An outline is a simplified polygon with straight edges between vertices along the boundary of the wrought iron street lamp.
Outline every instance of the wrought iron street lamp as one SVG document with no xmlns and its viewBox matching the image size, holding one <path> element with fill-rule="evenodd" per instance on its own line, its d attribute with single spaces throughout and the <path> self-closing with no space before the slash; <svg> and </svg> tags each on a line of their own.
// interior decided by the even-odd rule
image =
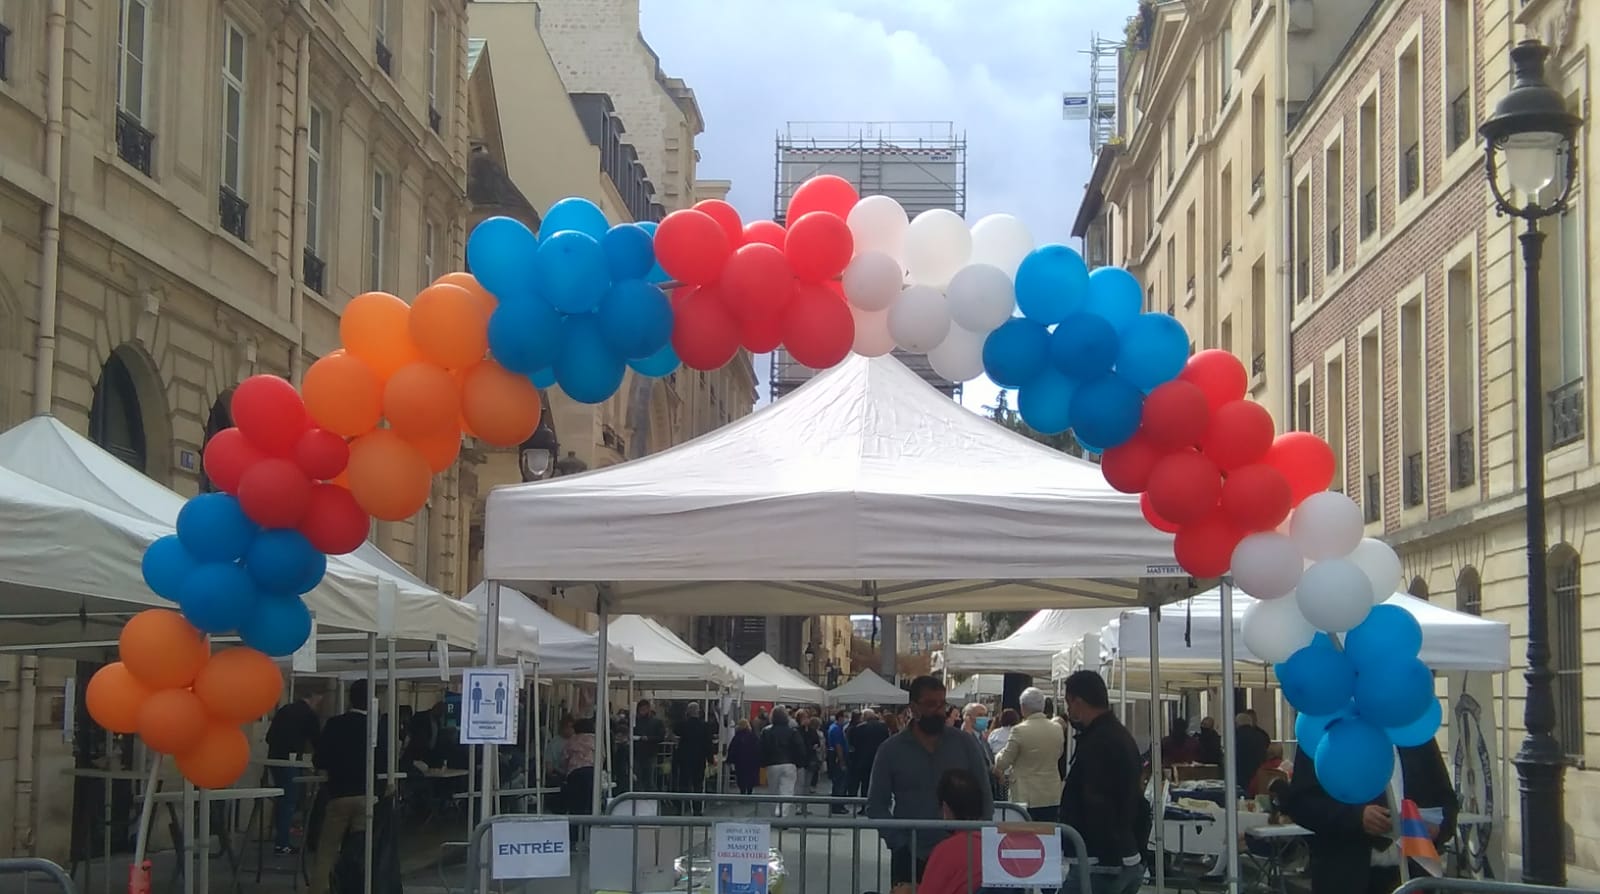
<svg viewBox="0 0 1600 894">
<path fill-rule="evenodd" d="M 1565 98 L 1544 79 L 1545 63 L 1550 50 L 1537 40 L 1523 40 L 1510 51 L 1514 85 L 1479 127 L 1485 150 L 1485 172 L 1499 213 L 1522 219 L 1526 225 L 1519 237 L 1525 266 L 1524 333 L 1524 442 L 1528 598 L 1527 687 L 1524 715 L 1526 735 L 1514 760 L 1521 782 L 1523 879 L 1530 884 L 1565 886 L 1563 779 L 1567 760 L 1554 735 L 1555 713 L 1550 651 L 1545 503 L 1545 409 L 1542 389 L 1539 272 L 1544 239 L 1538 220 L 1565 212 L 1577 168 L 1574 141 L 1582 119 L 1569 110 Z M 1555 196 L 1542 197 L 1555 184 Z"/>
<path fill-rule="evenodd" d="M 551 419 L 547 402 L 541 413 L 540 422 L 534 433 L 519 447 L 519 469 L 523 482 L 529 482 L 543 480 L 549 477 L 556 468 L 559 451 L 559 444 Z"/>
</svg>

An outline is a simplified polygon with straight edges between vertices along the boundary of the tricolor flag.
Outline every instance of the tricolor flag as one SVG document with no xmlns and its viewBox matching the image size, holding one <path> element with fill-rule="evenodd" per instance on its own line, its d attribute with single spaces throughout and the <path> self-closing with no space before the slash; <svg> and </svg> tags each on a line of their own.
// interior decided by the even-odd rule
<svg viewBox="0 0 1600 894">
<path fill-rule="evenodd" d="M 1441 860 L 1430 833 L 1414 801 L 1407 799 L 1402 801 L 1401 814 L 1401 837 L 1399 842 L 1402 855 L 1417 863 L 1434 877 L 1442 876 L 1443 869 Z"/>
</svg>

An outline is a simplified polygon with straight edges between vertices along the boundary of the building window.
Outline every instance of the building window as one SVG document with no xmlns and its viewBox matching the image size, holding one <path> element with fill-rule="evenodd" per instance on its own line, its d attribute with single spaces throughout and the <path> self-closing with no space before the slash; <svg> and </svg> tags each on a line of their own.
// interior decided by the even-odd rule
<svg viewBox="0 0 1600 894">
<path fill-rule="evenodd" d="M 1362 335 L 1360 340 L 1359 373 L 1360 401 L 1362 490 L 1361 496 L 1366 522 L 1376 522 L 1382 518 L 1381 470 L 1381 361 L 1378 332 L 1372 331 Z"/>
<path fill-rule="evenodd" d="M 320 107 L 312 105 L 308 115 L 306 199 L 307 203 L 306 238 L 303 261 L 303 277 L 306 285 L 319 294 L 325 294 L 324 224 L 326 177 L 325 157 L 328 123 L 326 114 Z"/>
<path fill-rule="evenodd" d="M 371 198 L 369 218 L 369 262 L 368 277 L 369 289 L 376 291 L 385 291 L 387 221 L 387 210 L 389 201 L 390 177 L 380 169 L 374 169 L 371 178 Z"/>
<path fill-rule="evenodd" d="M 149 0 L 121 0 L 119 12 L 116 133 L 119 158 L 147 176 L 153 175 L 153 134 L 146 126 L 149 120 L 148 99 L 148 62 L 150 55 L 150 15 Z"/>
<path fill-rule="evenodd" d="M 1554 734 L 1568 758 L 1581 763 L 1585 751 L 1582 672 L 1583 668 L 1580 555 L 1569 546 L 1562 544 L 1551 550 L 1547 567 L 1550 588 L 1549 637 L 1551 648 L 1550 663 L 1554 678 L 1553 684 L 1556 719 Z"/>
<path fill-rule="evenodd" d="M 1234 188 L 1233 173 L 1231 163 L 1223 168 L 1220 178 L 1217 225 L 1220 231 L 1219 273 L 1231 266 L 1231 257 L 1233 252 L 1232 237 L 1232 219 Z"/>
<path fill-rule="evenodd" d="M 1376 234 L 1378 227 L 1378 131 L 1377 97 L 1376 91 L 1365 98 L 1360 107 L 1358 117 L 1358 148 L 1359 235 L 1362 242 Z"/>
<path fill-rule="evenodd" d="M 393 76 L 393 46 L 390 38 L 389 27 L 390 19 L 389 0 L 374 0 L 373 16 L 375 43 L 375 55 L 377 63 L 384 73 Z"/>
<path fill-rule="evenodd" d="M 0 80 L 9 80 L 10 73 L 9 54 L 12 30 L 8 23 L 6 12 L 6 4 L 0 0 Z"/>
<path fill-rule="evenodd" d="M 1408 585 L 1407 594 L 1424 601 L 1431 601 L 1431 597 L 1430 590 L 1425 580 L 1421 576 L 1412 577 L 1411 581 Z"/>
<path fill-rule="evenodd" d="M 1219 342 L 1218 347 L 1223 350 L 1232 353 L 1234 340 L 1233 333 L 1233 324 L 1231 315 L 1222 319 L 1219 329 Z"/>
<path fill-rule="evenodd" d="M 1169 237 L 1166 242 L 1165 255 L 1165 283 L 1169 314 L 1175 314 L 1175 304 L 1177 292 L 1177 262 L 1175 238 Z"/>
<path fill-rule="evenodd" d="M 1343 201 L 1342 138 L 1333 141 L 1324 151 L 1324 166 L 1323 170 L 1325 191 L 1324 199 L 1325 221 L 1325 270 L 1332 274 L 1343 266 L 1342 237 Z"/>
<path fill-rule="evenodd" d="M 1264 376 L 1266 371 L 1266 342 L 1267 338 L 1266 313 L 1267 298 L 1266 293 L 1266 272 L 1264 260 L 1257 260 L 1251 271 L 1251 341 L 1250 345 L 1252 356 L 1250 371 L 1253 380 Z"/>
<path fill-rule="evenodd" d="M 1221 96 L 1219 107 L 1225 107 L 1231 94 L 1234 63 L 1231 20 L 1219 33 L 1218 46 L 1219 74 L 1219 88 Z"/>
<path fill-rule="evenodd" d="M 231 21 L 225 21 L 223 33 L 222 74 L 221 179 L 219 189 L 219 212 L 222 225 L 225 230 L 241 240 L 246 239 L 248 205 L 245 198 L 244 180 L 246 125 L 247 40 L 245 33 Z"/>
<path fill-rule="evenodd" d="M 437 260 L 439 256 L 438 230 L 433 220 L 425 220 L 423 227 L 423 282 L 424 286 L 432 284 L 438 278 L 437 265 Z"/>
<path fill-rule="evenodd" d="M 1175 178 L 1176 158 L 1176 124 L 1175 115 L 1169 113 L 1166 120 L 1165 143 L 1166 185 L 1170 188 Z"/>
<path fill-rule="evenodd" d="M 1253 207 L 1256 200 L 1264 194 L 1266 163 L 1266 121 L 1267 109 L 1264 85 L 1258 84 L 1251 96 L 1250 146 L 1250 158 L 1252 165 L 1251 202 Z"/>
<path fill-rule="evenodd" d="M 1469 0 L 1445 0 L 1443 8 L 1443 35 L 1445 46 L 1442 53 L 1444 98 L 1446 104 L 1445 129 L 1445 154 L 1450 155 L 1463 146 L 1472 143 L 1473 112 L 1471 98 L 1471 58 L 1473 51 L 1471 8 Z"/>
<path fill-rule="evenodd" d="M 1324 379 L 1325 438 L 1334 456 L 1335 467 L 1330 489 L 1343 492 L 1344 488 L 1345 468 L 1347 448 L 1345 388 L 1343 355 L 1326 361 Z"/>
<path fill-rule="evenodd" d="M 1406 45 L 1399 58 L 1396 91 L 1397 107 L 1398 195 L 1400 200 L 1404 200 L 1420 192 L 1422 187 L 1421 146 L 1421 89 L 1419 40 L 1415 39 Z"/>
<path fill-rule="evenodd" d="M 1297 383 L 1295 398 L 1295 430 L 1303 432 L 1312 432 L 1314 424 L 1313 389 L 1311 377 L 1308 375 Z"/>
<path fill-rule="evenodd" d="M 1185 130 L 1188 147 L 1192 148 L 1196 142 L 1198 131 L 1198 122 L 1196 109 L 1197 103 L 1197 81 L 1192 75 L 1187 81 L 1185 98 Z"/>
<path fill-rule="evenodd" d="M 1294 253 L 1294 280 L 1295 296 L 1297 304 L 1308 300 L 1311 292 L 1312 218 L 1311 178 L 1309 174 L 1297 184 L 1294 196 L 1294 215 L 1292 220 Z"/>
<path fill-rule="evenodd" d="M 442 122 L 438 99 L 440 22 L 437 10 L 430 6 L 427 13 L 427 55 L 428 115 L 430 128 L 436 133 L 441 132 Z"/>
<path fill-rule="evenodd" d="M 1196 247 L 1197 241 L 1196 216 L 1196 207 L 1192 202 L 1186 211 L 1185 220 L 1185 269 L 1186 283 L 1185 288 L 1186 300 L 1193 300 L 1196 288 Z"/>
<path fill-rule="evenodd" d="M 1404 504 L 1408 508 L 1424 505 L 1426 495 L 1425 450 L 1425 421 L 1427 410 L 1424 394 L 1424 371 L 1426 367 L 1426 346 L 1423 331 L 1422 300 L 1420 295 L 1410 299 L 1400 309 L 1399 317 L 1400 329 L 1399 363 L 1400 371 L 1400 411 Z"/>
<path fill-rule="evenodd" d="M 132 371 L 123 357 L 124 347 L 114 350 L 101 369 L 100 377 L 94 387 L 89 417 L 89 437 L 96 444 L 141 473 L 147 473 L 147 444 L 140 402 Z"/>
<path fill-rule="evenodd" d="M 1446 282 L 1448 377 L 1446 381 L 1448 396 L 1450 483 L 1452 489 L 1462 488 L 1474 483 L 1477 453 L 1475 426 L 1477 398 L 1477 337 L 1475 323 L 1476 296 L 1472 284 L 1471 259 L 1463 259 L 1447 271 Z"/>
<path fill-rule="evenodd" d="M 1475 568 L 1468 566 L 1459 573 L 1456 584 L 1457 610 L 1465 614 L 1476 616 L 1482 616 L 1482 604 L 1481 579 Z"/>
<path fill-rule="evenodd" d="M 1541 276 L 1554 278 L 1558 302 L 1555 314 L 1546 309 L 1542 324 L 1544 344 L 1556 349 L 1543 351 L 1550 423 L 1549 449 L 1557 448 L 1582 440 L 1585 430 L 1584 395 L 1586 279 L 1585 246 L 1582 209 L 1582 177 L 1573 186 L 1569 212 L 1551 219 L 1555 238 L 1547 240 Z M 1569 105 L 1578 109 L 1578 98 L 1569 97 Z M 1565 163 L 1557 166 L 1564 181 Z M 1543 294 L 1551 294 L 1547 278 Z M 1563 181 L 1552 186 L 1559 191 L 1564 185 Z M 1557 257 L 1550 257 L 1551 248 Z"/>
</svg>

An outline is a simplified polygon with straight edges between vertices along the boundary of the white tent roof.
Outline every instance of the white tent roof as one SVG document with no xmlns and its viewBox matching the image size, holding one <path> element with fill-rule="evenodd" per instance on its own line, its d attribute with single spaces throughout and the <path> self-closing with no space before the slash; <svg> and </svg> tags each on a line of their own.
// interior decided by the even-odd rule
<svg viewBox="0 0 1600 894">
<path fill-rule="evenodd" d="M 728 671 L 695 651 L 671 631 L 652 619 L 637 615 L 623 615 L 608 620 L 608 637 L 610 642 L 630 648 L 634 656 L 634 677 L 642 682 L 681 682 L 700 681 L 724 687 L 734 681 Z"/>
<path fill-rule="evenodd" d="M 673 449 L 585 474 L 495 489 L 487 500 L 485 576 L 544 595 L 557 581 L 564 596 L 595 605 L 599 583 L 606 583 L 606 608 L 611 612 L 737 614 L 753 606 L 789 615 L 841 614 L 893 607 L 900 611 L 1047 608 L 1135 601 L 1135 577 L 1183 575 L 1173 558 L 1170 535 L 1154 530 L 1141 515 L 1137 498 L 1111 489 L 1095 465 L 1031 441 L 969 411 L 939 393 L 895 359 L 852 357 L 768 408 Z"/>
<path fill-rule="evenodd" d="M 1115 608 L 1046 609 L 1038 612 L 1009 636 L 1001 640 L 975 644 L 946 644 L 935 665 L 953 673 L 989 672 L 994 673 L 1016 673 L 1044 677 L 1051 673 L 1053 656 L 1082 638 L 1084 634 L 1097 631 L 1117 618 L 1122 610 Z"/>
<path fill-rule="evenodd" d="M 947 690 L 947 700 L 952 704 L 964 704 L 972 701 L 1000 697 L 1003 693 L 1004 677 L 1000 674 L 976 674 Z"/>
<path fill-rule="evenodd" d="M 824 690 L 778 662 L 769 654 L 763 651 L 752 658 L 742 666 L 745 676 L 746 698 L 751 701 L 768 701 L 788 704 L 823 705 L 826 697 Z"/>
<path fill-rule="evenodd" d="M 79 500 L 79 506 L 116 519 L 109 522 L 113 528 L 135 520 L 138 540 L 98 557 L 101 577 L 124 575 L 116 590 L 133 597 L 125 599 L 105 592 L 85 591 L 75 595 L 110 597 L 122 605 L 65 604 L 58 599 L 46 610 L 68 615 L 61 623 L 39 626 L 29 633 L 30 642 L 67 642 L 115 638 L 125 617 L 114 614 L 170 604 L 147 590 L 139 565 L 146 545 L 173 531 L 185 499 L 129 466 L 52 417 L 40 415 L 0 435 L 0 467 Z M 475 612 L 422 583 L 369 543 L 350 556 L 329 558 L 328 575 L 306 598 L 319 626 L 378 633 L 378 577 L 392 578 L 396 584 L 395 636 L 432 643 L 442 634 L 450 644 L 469 648 L 475 641 Z M 44 536 L 51 549 L 90 549 L 72 528 L 25 532 L 22 536 Z M 92 631 L 75 616 L 79 608 L 106 613 Z M 11 613 L 27 611 L 19 605 Z"/>
<path fill-rule="evenodd" d="M 1102 671 L 1102 654 L 1099 631 L 1084 634 L 1081 638 L 1053 656 L 1051 674 L 1052 680 L 1061 680 L 1080 669 Z"/>
<path fill-rule="evenodd" d="M 546 677 L 594 677 L 597 670 L 599 648 L 597 635 L 583 631 L 549 613 L 521 592 L 502 586 L 500 592 L 500 618 L 537 632 L 539 675 Z M 629 647 L 608 641 L 608 666 L 613 673 L 630 675 L 634 668 L 634 654 Z M 487 583 L 480 583 L 462 599 L 483 613 L 487 608 Z"/>
<path fill-rule="evenodd" d="M 908 697 L 907 691 L 887 681 L 870 669 L 865 669 L 845 683 L 827 693 L 829 704 L 868 705 L 891 705 L 898 706 L 906 702 Z"/>
</svg>

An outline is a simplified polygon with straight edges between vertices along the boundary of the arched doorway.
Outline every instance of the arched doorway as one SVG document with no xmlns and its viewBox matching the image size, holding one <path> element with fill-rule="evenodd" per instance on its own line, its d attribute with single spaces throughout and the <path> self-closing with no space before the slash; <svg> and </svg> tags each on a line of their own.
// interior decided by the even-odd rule
<svg viewBox="0 0 1600 894">
<path fill-rule="evenodd" d="M 200 466 L 199 487 L 200 493 L 208 493 L 217 490 L 205 472 L 203 463 L 204 449 L 215 435 L 233 425 L 231 414 L 231 400 L 234 389 L 230 388 L 221 393 L 213 403 L 206 422 L 201 450 L 202 460 Z"/>
<path fill-rule="evenodd" d="M 1430 599 L 1430 590 L 1425 580 L 1422 577 L 1418 576 L 1413 578 L 1408 586 L 1407 592 L 1411 595 L 1419 599 L 1426 601 Z"/>
<path fill-rule="evenodd" d="M 1475 616 L 1482 616 L 1482 603 L 1481 580 L 1479 573 L 1471 566 L 1466 566 L 1458 575 L 1456 586 L 1457 610 Z"/>
<path fill-rule="evenodd" d="M 89 420 L 89 437 L 96 444 L 141 472 L 148 474 L 148 449 L 143 412 L 133 372 L 120 347 L 108 358 L 94 387 Z"/>
</svg>

